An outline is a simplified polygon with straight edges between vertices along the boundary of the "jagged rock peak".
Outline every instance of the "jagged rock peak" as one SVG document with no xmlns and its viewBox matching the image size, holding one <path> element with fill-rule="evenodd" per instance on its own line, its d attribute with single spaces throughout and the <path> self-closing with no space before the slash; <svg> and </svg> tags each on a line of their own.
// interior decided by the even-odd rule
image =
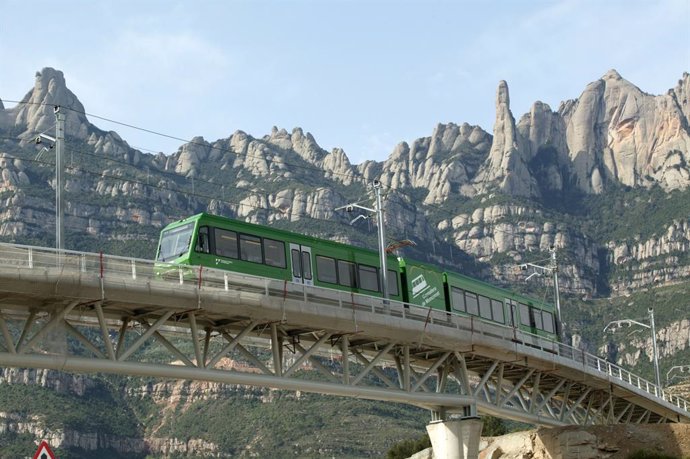
<svg viewBox="0 0 690 459">
<path fill-rule="evenodd" d="M 606 89 L 607 90 L 615 88 L 619 88 L 622 90 L 630 91 L 642 95 L 650 95 L 643 91 L 638 87 L 620 75 L 615 69 L 611 69 L 604 74 L 600 79 L 604 84 Z"/>
<path fill-rule="evenodd" d="M 15 124 L 26 126 L 25 135 L 32 136 L 36 133 L 49 129 L 55 122 L 54 106 L 64 107 L 65 119 L 65 131 L 71 136 L 87 139 L 89 123 L 84 113 L 84 107 L 74 94 L 67 87 L 63 72 L 50 68 L 45 68 L 36 74 L 34 88 L 25 95 L 20 104 L 16 107 Z"/>
<path fill-rule="evenodd" d="M 202 136 L 196 136 L 188 142 L 184 144 L 179 148 L 177 153 L 169 158 L 168 164 L 166 168 L 174 168 L 175 172 L 187 176 L 194 176 L 199 165 L 208 159 L 210 149 L 210 145 Z"/>
<path fill-rule="evenodd" d="M 4 105 L 2 101 L 2 99 L 0 99 L 0 110 L 4 110 Z"/>
<path fill-rule="evenodd" d="M 309 131 L 305 135 L 301 127 L 293 128 L 291 139 L 293 149 L 304 159 L 313 164 L 320 164 L 324 159 L 327 154 L 317 143 L 313 136 Z"/>
<path fill-rule="evenodd" d="M 340 148 L 334 148 L 331 153 L 326 156 L 323 161 L 323 168 L 325 173 L 325 177 L 341 182 L 346 185 L 349 185 L 353 183 L 355 176 L 355 170 L 352 166 L 345 152 Z"/>
<path fill-rule="evenodd" d="M 614 69 L 609 69 L 611 70 L 607 71 L 601 79 L 604 80 L 619 80 L 623 79 L 621 75 Z"/>
<path fill-rule="evenodd" d="M 505 80 L 501 80 L 498 85 L 496 99 L 496 120 L 494 126 L 494 136 L 489 156 L 482 166 L 474 180 L 476 193 L 486 193 L 497 187 L 504 193 L 523 196 L 534 196 L 539 194 L 535 179 L 531 176 L 525 161 L 518 147 L 519 137 L 516 126 L 515 120 L 510 110 L 510 101 L 508 85 Z"/>
<path fill-rule="evenodd" d="M 504 104 L 509 110 L 510 101 L 508 85 L 505 80 L 501 80 L 498 85 L 497 92 L 496 105 L 498 110 L 498 106 Z"/>
<path fill-rule="evenodd" d="M 690 184 L 690 170 L 687 165 L 690 148 L 690 130 L 688 126 L 688 116 L 690 109 L 687 99 L 687 88 L 682 85 L 664 95 L 656 96 L 648 94 L 622 77 L 614 70 L 610 70 L 600 79 L 588 85 L 578 100 L 561 106 L 559 113 L 567 126 L 566 133 L 568 154 L 577 187 L 588 193 L 602 193 L 609 182 L 618 183 L 633 187 L 648 187 L 658 184 L 666 190 L 687 188 Z"/>
<path fill-rule="evenodd" d="M 317 144 L 313 136 L 309 133 L 304 134 L 302 128 L 298 127 L 294 128 L 291 134 L 285 129 L 274 126 L 269 136 L 263 137 L 267 144 L 276 146 L 281 149 L 286 150 L 293 150 L 301 157 L 308 162 L 315 165 L 320 165 L 327 153 Z"/>
<path fill-rule="evenodd" d="M 690 130 L 690 75 L 688 72 L 684 72 L 682 77 L 678 82 L 677 86 L 673 89 L 669 90 L 669 95 L 673 98 L 683 114 L 685 118 L 686 127 Z"/>
</svg>

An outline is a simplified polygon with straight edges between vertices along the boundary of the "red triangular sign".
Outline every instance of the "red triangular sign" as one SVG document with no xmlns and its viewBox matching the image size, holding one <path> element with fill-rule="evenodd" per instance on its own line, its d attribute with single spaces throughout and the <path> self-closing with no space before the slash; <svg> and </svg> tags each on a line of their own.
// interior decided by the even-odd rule
<svg viewBox="0 0 690 459">
<path fill-rule="evenodd" d="M 56 457 L 51 450 L 47 442 L 44 439 L 40 444 L 37 451 L 33 457 L 33 459 L 56 459 Z"/>
</svg>

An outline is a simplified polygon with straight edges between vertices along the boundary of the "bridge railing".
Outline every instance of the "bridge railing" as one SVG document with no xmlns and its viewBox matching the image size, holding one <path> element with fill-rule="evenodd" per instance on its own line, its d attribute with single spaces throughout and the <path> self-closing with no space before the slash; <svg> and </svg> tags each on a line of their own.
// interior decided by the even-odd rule
<svg viewBox="0 0 690 459">
<path fill-rule="evenodd" d="M 512 327 L 470 316 L 364 295 L 332 289 L 302 285 L 288 281 L 272 279 L 205 267 L 168 264 L 148 260 L 100 254 L 70 251 L 59 252 L 55 249 L 0 243 L 0 267 L 15 267 L 20 269 L 47 270 L 52 272 L 98 276 L 105 280 L 127 278 L 144 282 L 161 282 L 193 285 L 198 288 L 231 291 L 241 290 L 278 298 L 325 304 L 351 311 L 356 322 L 356 310 L 424 323 L 424 329 L 429 325 L 442 326 L 509 342 L 513 345 L 522 345 L 555 355 L 620 381 L 622 385 L 631 387 L 659 398 L 687 412 L 690 405 L 686 399 L 668 393 L 653 383 L 630 372 L 615 364 L 566 344 L 553 341 Z"/>
</svg>

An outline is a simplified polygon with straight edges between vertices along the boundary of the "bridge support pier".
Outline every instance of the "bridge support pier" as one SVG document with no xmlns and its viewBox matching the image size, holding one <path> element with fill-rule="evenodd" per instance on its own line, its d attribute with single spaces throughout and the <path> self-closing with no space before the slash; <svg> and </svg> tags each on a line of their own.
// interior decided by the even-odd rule
<svg viewBox="0 0 690 459">
<path fill-rule="evenodd" d="M 478 459 L 481 432 L 483 423 L 478 417 L 468 417 L 459 419 L 433 421 L 426 426 L 432 445 L 434 456 L 437 459 Z"/>
</svg>

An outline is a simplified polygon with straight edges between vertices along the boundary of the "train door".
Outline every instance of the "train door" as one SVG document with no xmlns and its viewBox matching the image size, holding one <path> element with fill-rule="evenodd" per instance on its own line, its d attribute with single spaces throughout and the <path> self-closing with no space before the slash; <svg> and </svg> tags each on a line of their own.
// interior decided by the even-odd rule
<svg viewBox="0 0 690 459">
<path fill-rule="evenodd" d="M 291 243 L 290 248 L 293 283 L 294 282 L 312 286 L 313 282 L 312 260 L 311 253 L 311 248 L 307 246 Z"/>
<path fill-rule="evenodd" d="M 510 299 L 506 299 L 505 303 L 506 307 L 506 324 L 512 327 L 518 327 L 518 323 L 517 306 L 518 303 Z"/>
</svg>

